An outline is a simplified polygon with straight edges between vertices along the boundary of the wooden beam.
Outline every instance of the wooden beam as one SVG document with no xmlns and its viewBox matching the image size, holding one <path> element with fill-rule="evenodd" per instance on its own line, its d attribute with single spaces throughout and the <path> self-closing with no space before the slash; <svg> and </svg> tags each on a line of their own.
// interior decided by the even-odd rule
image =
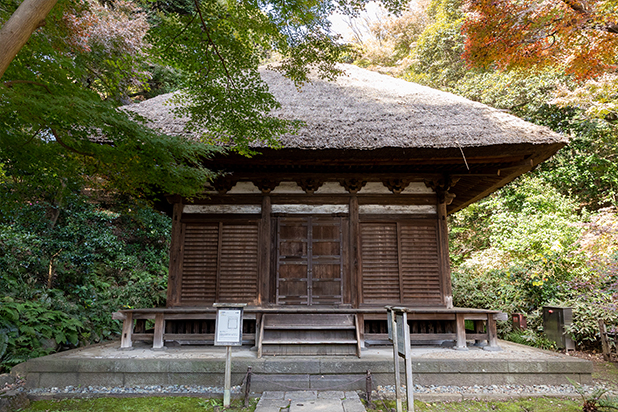
<svg viewBox="0 0 618 412">
<path fill-rule="evenodd" d="M 344 303 L 351 303 L 353 308 L 357 308 L 359 305 L 361 293 L 361 282 L 359 266 L 359 233 L 360 231 L 358 199 L 356 195 L 352 195 L 349 199 L 349 267 L 347 279 L 348 279 L 347 286 L 350 292 L 350 301 Z"/>
<path fill-rule="evenodd" d="M 442 202 L 437 204 L 438 216 L 438 250 L 440 262 L 441 278 L 441 283 L 443 302 L 447 308 L 452 308 L 453 304 L 451 278 L 448 233 L 448 228 L 446 219 L 447 209 L 446 203 Z"/>
<path fill-rule="evenodd" d="M 258 277 L 259 287 L 258 300 L 258 304 L 269 303 L 270 297 L 270 288 L 271 266 L 270 267 L 271 253 L 271 200 L 269 195 L 264 195 L 262 201 L 262 214 L 260 226 L 259 245 L 260 261 L 259 265 L 260 269 Z"/>
<path fill-rule="evenodd" d="M 183 208 L 183 202 L 179 199 L 178 203 L 174 203 L 173 210 L 171 239 L 170 250 L 170 257 L 167 294 L 167 307 L 173 307 L 178 305 L 180 298 L 180 289 L 179 285 L 181 280 L 182 260 L 183 230 L 181 221 Z"/>
</svg>

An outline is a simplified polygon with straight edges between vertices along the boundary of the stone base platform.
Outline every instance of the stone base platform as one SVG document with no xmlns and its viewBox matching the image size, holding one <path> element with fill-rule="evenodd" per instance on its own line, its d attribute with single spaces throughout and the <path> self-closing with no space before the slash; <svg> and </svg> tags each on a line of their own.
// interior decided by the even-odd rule
<svg viewBox="0 0 618 412">
<path fill-rule="evenodd" d="M 199 346 L 172 347 L 154 352 L 150 345 L 136 346 L 132 351 L 119 350 L 120 342 L 112 342 L 63 352 L 31 360 L 16 366 L 12 372 L 26 379 L 26 387 L 31 388 L 78 386 L 99 386 L 122 387 L 156 385 L 193 385 L 219 387 L 223 386 L 225 347 Z M 500 340 L 501 352 L 490 352 L 475 348 L 465 351 L 436 347 L 413 347 L 413 383 L 425 386 L 454 385 L 458 386 L 489 385 L 556 385 L 569 384 L 567 377 L 582 384 L 591 384 L 593 367 L 591 362 L 561 354 L 536 349 Z M 234 347 L 232 354 L 232 385 L 241 385 L 249 366 L 253 370 L 251 392 L 307 390 L 324 390 L 337 391 L 366 390 L 366 372 L 371 371 L 373 385 L 394 385 L 392 347 L 363 349 L 360 359 L 355 356 L 277 356 L 257 358 L 256 351 L 248 347 Z"/>
</svg>

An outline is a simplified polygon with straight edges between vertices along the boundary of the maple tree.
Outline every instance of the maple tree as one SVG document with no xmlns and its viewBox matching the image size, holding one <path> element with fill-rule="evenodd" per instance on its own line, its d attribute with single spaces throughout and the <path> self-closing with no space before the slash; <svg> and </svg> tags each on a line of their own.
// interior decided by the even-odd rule
<svg viewBox="0 0 618 412">
<path fill-rule="evenodd" d="M 250 155 L 256 141 L 264 145 L 277 146 L 280 134 L 294 131 L 297 123 L 269 116 L 278 105 L 260 76 L 258 67 L 265 56 L 276 53 L 283 57 L 277 69 L 299 84 L 306 81 L 309 70 L 316 67 L 321 76 L 331 78 L 340 73 L 335 64 L 346 47 L 329 30 L 328 16 L 335 8 L 351 14 L 363 6 L 365 0 L 331 1 L 299 0 L 292 3 L 279 0 L 238 1 L 198 0 L 147 1 L 137 0 L 5 0 L 0 10 L 0 183 L 8 193 L 30 190 L 45 198 L 63 198 L 59 193 L 86 185 L 134 195 L 173 193 L 191 197 L 200 194 L 206 182 L 216 174 L 203 167 L 203 160 L 216 152 L 231 150 Z M 176 73 L 175 86 L 184 90 L 176 95 L 177 115 L 189 117 L 187 132 L 200 136 L 197 141 L 149 129 L 144 119 L 118 108 L 133 96 L 147 94 L 153 65 Z M 400 7 L 398 0 L 387 0 L 391 8 Z"/>
<path fill-rule="evenodd" d="M 539 67 L 551 65 L 562 66 L 567 73 L 572 74 L 581 79 L 591 78 L 616 69 L 618 50 L 618 4 L 613 0 L 467 0 L 466 5 L 467 15 L 463 28 L 466 38 L 464 57 L 470 64 L 485 67 L 495 64 L 500 68 L 525 67 Z"/>
</svg>

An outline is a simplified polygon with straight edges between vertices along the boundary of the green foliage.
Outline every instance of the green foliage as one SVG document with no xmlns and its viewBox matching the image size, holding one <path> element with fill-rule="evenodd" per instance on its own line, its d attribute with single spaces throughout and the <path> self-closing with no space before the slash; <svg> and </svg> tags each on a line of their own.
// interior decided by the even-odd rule
<svg viewBox="0 0 618 412">
<path fill-rule="evenodd" d="M 578 252 L 578 241 L 583 229 L 575 223 L 584 221 L 577 213 L 574 204 L 540 179 L 526 176 L 495 194 L 479 202 L 475 206 L 460 212 L 451 218 L 452 254 L 456 269 L 452 272 L 455 304 L 459 306 L 493 308 L 509 311 L 528 312 L 541 305 L 569 295 L 564 283 L 584 271 L 583 258 Z M 467 242 L 472 237 L 476 238 L 473 243 Z M 467 225 L 472 221 L 476 222 L 473 227 Z"/>
<path fill-rule="evenodd" d="M 456 306 L 489 308 L 502 310 L 508 313 L 527 313 L 529 330 L 523 333 L 512 333 L 508 324 L 499 325 L 500 331 L 507 340 L 548 348 L 548 342 L 543 336 L 540 309 L 545 304 L 559 304 L 573 308 L 573 322 L 568 331 L 581 348 L 593 348 L 599 345 L 598 319 L 603 319 L 611 330 L 618 325 L 617 305 L 618 297 L 618 259 L 615 214 L 602 211 L 593 215 L 577 212 L 577 205 L 537 177 L 524 177 L 493 195 L 451 217 L 451 254 L 454 265 L 453 278 L 454 302 Z"/>
<path fill-rule="evenodd" d="M 597 250 L 588 253 L 587 265 L 590 270 L 587 276 L 582 276 L 570 281 L 569 286 L 573 292 L 571 297 L 565 300 L 565 304 L 573 308 L 573 322 L 568 328 L 567 332 L 583 347 L 598 347 L 599 337 L 598 319 L 602 319 L 609 331 L 618 329 L 618 252 L 614 251 L 612 255 L 605 257 L 605 250 Z M 614 239 L 609 246 L 610 251 L 616 247 Z M 604 239 L 598 237 L 595 247 L 601 244 Z M 598 230 L 594 226 L 591 230 Z"/>
<path fill-rule="evenodd" d="M 49 300 L 37 301 L 15 302 L 12 297 L 4 297 L 0 302 L 0 329 L 6 333 L 6 341 L 4 351 L 0 351 L 2 361 L 0 365 L 9 367 L 22 362 L 30 358 L 46 355 L 55 350 L 56 345 L 77 345 L 79 341 L 79 334 L 83 327 L 82 322 L 61 311 L 52 309 L 52 305 Z"/>
<path fill-rule="evenodd" d="M 190 197 L 201 194 L 204 186 L 215 175 L 203 166 L 203 160 L 220 151 L 221 144 L 245 154 L 253 154 L 252 144 L 258 141 L 276 148 L 280 134 L 294 131 L 298 123 L 269 116 L 278 104 L 259 75 L 258 66 L 264 56 L 276 52 L 284 57 L 277 68 L 299 84 L 307 80 L 307 73 L 314 67 L 324 77 L 332 78 L 340 72 L 334 65 L 347 48 L 330 33 L 327 15 L 336 8 L 354 13 L 364 2 L 319 2 L 308 0 L 287 3 L 278 1 L 238 2 L 208 0 L 191 2 L 157 2 L 118 0 L 106 2 L 106 7 L 93 0 L 78 1 L 60 0 L 47 18 L 47 24 L 35 32 L 10 65 L 0 83 L 0 161 L 3 165 L 5 183 L 11 185 L 10 190 L 26 199 L 41 197 L 48 201 L 60 197 L 74 186 L 100 187 L 107 190 L 139 197 L 172 193 Z M 187 131 L 202 135 L 199 141 L 164 135 L 147 127 L 144 120 L 117 107 L 130 102 L 129 96 L 148 97 L 182 87 L 184 91 L 175 98 L 185 106 L 176 110 L 178 115 L 189 116 Z M 19 1 L 7 1 L 0 10 L 0 21 L 6 21 L 19 5 Z M 397 1 L 389 1 L 392 7 L 402 7 Z"/>
<path fill-rule="evenodd" d="M 377 66 L 401 66 L 403 70 L 409 63 L 409 53 L 428 23 L 426 13 L 418 7 L 411 7 L 400 15 L 392 16 L 382 16 L 368 26 L 369 36 L 357 36 L 355 47 L 357 54 L 353 59 L 354 63 L 362 67 Z"/>
<path fill-rule="evenodd" d="M 463 37 L 461 33 L 461 27 L 463 20 L 460 0 L 432 0 L 427 12 L 432 23 L 428 25 L 419 37 L 411 54 L 413 62 L 409 71 L 403 76 L 408 80 L 438 88 L 451 88 L 464 76 L 466 68 L 461 58 L 464 48 Z"/>
<path fill-rule="evenodd" d="M 538 332 L 533 329 L 528 329 L 526 330 L 522 330 L 512 331 L 507 333 L 502 337 L 506 340 L 517 343 L 535 347 L 547 350 L 556 350 L 556 343 L 548 339 L 543 334 Z"/>
<path fill-rule="evenodd" d="M 583 410 L 586 411 L 609 410 L 618 410 L 618 397 L 608 395 L 609 390 L 602 388 L 594 388 L 593 392 L 588 392 L 582 385 L 566 377 L 573 386 L 576 392 L 582 397 L 583 402 Z"/>
<path fill-rule="evenodd" d="M 66 205 L 59 207 L 40 201 L 12 205 L 13 209 L 1 215 L 0 226 L 0 294 L 5 297 L 0 303 L 0 329 L 8 331 L 9 342 L 0 361 L 1 368 L 9 368 L 15 363 L 53 351 L 58 348 L 102 341 L 117 336 L 121 323 L 111 319 L 111 313 L 125 307 L 155 307 L 165 305 L 170 225 L 170 218 L 129 199 L 107 200 L 108 204 L 96 203 L 83 195 L 73 194 L 66 197 Z M 0 340 L 0 350 L 4 346 Z"/>
<path fill-rule="evenodd" d="M 591 120 L 580 117 L 581 112 L 571 109 L 572 115 L 564 119 L 565 125 L 574 136 L 569 145 L 563 149 L 549 161 L 542 165 L 540 171 L 546 180 L 584 205 L 592 209 L 618 205 L 618 164 L 615 159 L 618 154 L 618 129 L 616 125 L 601 119 Z"/>
</svg>

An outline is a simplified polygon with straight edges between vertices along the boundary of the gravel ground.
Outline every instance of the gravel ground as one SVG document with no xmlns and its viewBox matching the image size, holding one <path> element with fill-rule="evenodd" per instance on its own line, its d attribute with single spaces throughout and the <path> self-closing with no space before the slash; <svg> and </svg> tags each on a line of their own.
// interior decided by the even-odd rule
<svg viewBox="0 0 618 412">
<path fill-rule="evenodd" d="M 423 394 L 465 394 L 469 395 L 478 394 L 493 394 L 515 396 L 540 395 L 563 396 L 579 396 L 572 385 L 561 385 L 557 386 L 547 385 L 499 385 L 481 386 L 477 385 L 471 386 L 426 386 L 414 385 L 414 393 Z M 395 385 L 388 385 L 386 386 L 378 386 L 374 394 L 380 397 L 389 398 L 394 397 Z M 601 386 L 582 385 L 582 388 L 589 393 Z M 616 394 L 616 388 L 608 386 L 600 385 L 605 389 Z M 401 390 L 405 393 L 405 387 Z"/>
<path fill-rule="evenodd" d="M 122 387 L 88 386 L 70 386 L 59 388 L 53 387 L 49 388 L 21 389 L 31 395 L 77 394 L 110 394 L 114 395 L 133 394 L 143 395 L 154 394 L 175 394 L 173 395 L 184 394 L 190 395 L 199 394 L 223 394 L 223 387 L 200 386 L 180 385 L 150 385 L 148 386 Z M 242 386 L 233 386 L 230 392 L 236 394 L 241 393 Z"/>
<path fill-rule="evenodd" d="M 208 395 L 217 395 L 223 393 L 223 388 L 219 387 L 203 386 L 175 385 L 168 386 L 162 385 L 152 385 L 148 386 L 122 387 L 87 386 L 71 386 L 59 388 L 44 388 L 28 389 L 22 388 L 16 389 L 35 397 L 61 395 L 100 395 L 104 394 L 117 395 L 184 395 L 193 396 L 201 394 Z M 504 395 L 516 397 L 523 397 L 531 395 L 544 396 L 542 395 L 573 397 L 579 396 L 572 385 L 551 386 L 547 385 L 521 385 L 461 386 L 425 386 L 415 385 L 414 390 L 415 394 L 430 394 L 434 395 L 447 394 L 478 395 Z M 394 397 L 394 385 L 378 386 L 373 393 L 373 397 L 390 399 Z M 243 391 L 241 386 L 236 386 L 232 388 L 232 394 L 239 394 Z M 600 385 L 592 386 L 584 385 L 583 387 L 587 392 L 591 392 Z M 609 391 L 618 394 L 615 387 L 602 386 Z M 406 393 L 404 388 L 401 393 Z"/>
</svg>

